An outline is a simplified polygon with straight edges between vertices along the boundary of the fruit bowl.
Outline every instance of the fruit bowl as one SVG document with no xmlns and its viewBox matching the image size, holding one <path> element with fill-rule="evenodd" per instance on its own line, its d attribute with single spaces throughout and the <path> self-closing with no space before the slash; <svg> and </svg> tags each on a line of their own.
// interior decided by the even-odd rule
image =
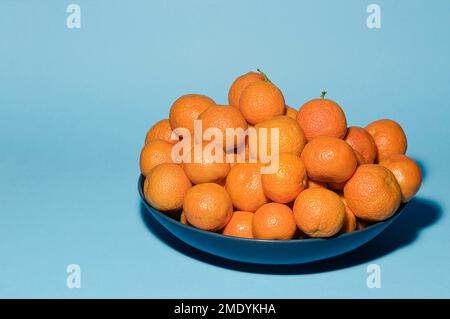
<svg viewBox="0 0 450 319">
<path fill-rule="evenodd" d="M 138 182 L 138 190 L 141 198 L 150 214 L 172 234 L 185 243 L 202 251 L 231 260 L 248 263 L 277 265 L 300 264 L 322 260 L 344 254 L 361 246 L 375 237 L 395 221 L 402 212 L 406 204 L 402 205 L 394 215 L 385 221 L 373 224 L 363 229 L 326 239 L 296 239 L 283 241 L 277 240 L 270 240 L 250 239 L 228 236 L 195 228 L 184 224 L 155 209 L 146 202 L 143 192 L 144 177 L 141 175 Z"/>
</svg>

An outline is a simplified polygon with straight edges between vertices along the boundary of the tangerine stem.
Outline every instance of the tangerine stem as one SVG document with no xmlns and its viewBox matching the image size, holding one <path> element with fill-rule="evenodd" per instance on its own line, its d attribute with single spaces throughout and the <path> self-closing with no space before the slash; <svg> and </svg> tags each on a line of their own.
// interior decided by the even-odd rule
<svg viewBox="0 0 450 319">
<path fill-rule="evenodd" d="M 321 96 L 319 96 L 323 99 L 324 99 L 326 94 L 328 93 L 326 92 L 328 91 L 324 90 L 321 92 Z"/>
<path fill-rule="evenodd" d="M 271 82 L 271 81 L 265 73 L 258 68 L 257 71 L 263 76 L 265 81 Z"/>
</svg>

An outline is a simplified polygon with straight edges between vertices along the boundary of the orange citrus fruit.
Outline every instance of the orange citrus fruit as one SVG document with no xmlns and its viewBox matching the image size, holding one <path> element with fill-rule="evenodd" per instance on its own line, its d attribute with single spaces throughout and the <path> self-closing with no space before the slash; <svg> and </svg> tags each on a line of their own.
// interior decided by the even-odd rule
<svg viewBox="0 0 450 319">
<path fill-rule="evenodd" d="M 141 172 L 144 176 L 148 175 L 151 169 L 160 164 L 165 163 L 173 163 L 171 153 L 173 145 L 163 140 L 153 140 L 144 146 L 141 152 L 140 157 L 140 166 Z"/>
<path fill-rule="evenodd" d="M 186 225 L 188 225 L 188 223 L 185 215 L 183 211 L 180 215 L 180 223 Z"/>
<path fill-rule="evenodd" d="M 339 232 L 343 224 L 345 216 L 345 205 L 337 194 L 329 190 L 322 188 L 315 188 L 313 189 L 307 189 L 300 193 L 295 202 L 293 210 L 297 226 L 299 227 L 301 231 L 311 237 L 331 237 Z"/>
<path fill-rule="evenodd" d="M 245 140 L 245 145 L 240 144 L 240 148 L 239 148 L 232 150 L 227 150 L 226 154 L 227 158 L 227 162 L 229 163 L 231 167 L 238 163 L 248 163 L 250 158 L 249 154 L 250 154 L 248 139 Z M 256 159 L 256 153 L 255 155 L 255 161 Z"/>
<path fill-rule="evenodd" d="M 217 184 L 213 183 L 205 183 L 194 186 L 188 190 L 184 198 L 183 209 L 185 215 L 188 222 L 195 227 L 205 230 L 215 231 L 221 229 L 227 224 L 231 217 L 233 209 L 231 199 L 225 189 Z"/>
<path fill-rule="evenodd" d="M 214 147 L 214 144 L 205 143 L 201 145 L 194 145 L 186 156 L 183 164 L 182 165 L 187 175 L 193 184 L 198 184 L 212 182 L 217 182 L 226 178 L 230 169 L 230 165 L 226 160 L 226 154 L 221 147 Z M 197 163 L 196 152 L 199 157 Z"/>
<path fill-rule="evenodd" d="M 340 195 L 342 201 L 343 201 L 345 208 L 345 215 L 343 225 L 341 228 L 340 233 L 346 233 L 353 232 L 357 227 L 356 217 L 349 207 L 348 206 L 343 195 Z"/>
<path fill-rule="evenodd" d="M 285 108 L 285 112 L 284 116 L 285 115 L 295 120 L 296 120 L 298 111 L 295 109 L 291 107 L 286 105 Z"/>
<path fill-rule="evenodd" d="M 262 165 L 258 163 L 238 163 L 232 167 L 227 177 L 226 184 L 226 189 L 230 195 L 234 206 L 238 209 L 244 211 L 254 212 L 261 206 L 268 202 L 268 199 L 265 194 L 262 185 L 261 174 L 260 170 Z"/>
<path fill-rule="evenodd" d="M 240 146 L 246 140 L 239 141 L 236 135 L 234 135 L 234 142 L 231 143 L 231 145 L 227 145 L 227 129 L 242 129 L 244 133 L 248 126 L 244 118 L 240 112 L 237 108 L 226 106 L 220 105 L 216 105 L 210 107 L 200 115 L 198 119 L 202 121 L 203 132 L 211 128 L 215 128 L 220 130 L 222 137 L 222 141 L 220 141 L 223 145 L 223 149 L 233 149 Z"/>
<path fill-rule="evenodd" d="M 355 215 L 359 218 L 370 221 L 382 221 L 392 216 L 399 207 L 401 200 L 401 194 L 400 187 L 394 175 L 386 168 L 377 164 L 365 164 L 359 166 L 351 178 L 346 183 L 344 189 L 344 196 L 347 204 Z"/>
<path fill-rule="evenodd" d="M 305 167 L 301 159 L 295 155 L 290 153 L 281 153 L 279 156 L 279 161 L 278 170 L 272 174 L 262 174 L 262 186 L 267 197 L 272 200 L 279 203 L 288 203 L 296 199 L 299 193 L 306 188 L 307 180 L 307 176 Z"/>
<path fill-rule="evenodd" d="M 146 177 L 144 185 L 144 194 L 148 203 L 155 208 L 162 211 L 171 211 L 179 209 L 182 207 L 185 194 L 190 189 L 192 185 L 184 171 L 179 165 L 172 163 L 163 163 L 154 167 Z"/>
<path fill-rule="evenodd" d="M 280 154 L 285 152 L 295 154 L 299 157 L 306 143 L 306 140 L 302 130 L 296 121 L 288 116 L 281 115 L 260 123 L 255 126 L 258 143 L 258 154 L 260 154 L 262 144 L 265 140 L 261 137 L 266 137 L 266 155 L 271 155 L 272 145 L 272 133 L 274 129 L 278 129 L 278 137 L 277 141 Z M 263 132 L 262 129 L 266 129 Z"/>
<path fill-rule="evenodd" d="M 269 203 L 262 206 L 255 211 L 253 218 L 253 236 L 258 239 L 277 240 L 288 240 L 293 238 L 297 228 L 292 210 L 288 206 L 278 203 Z"/>
<path fill-rule="evenodd" d="M 173 132 L 171 128 L 170 123 L 168 119 L 164 119 L 159 121 L 153 126 L 152 126 L 146 135 L 145 144 L 147 144 L 154 140 L 159 140 L 157 139 L 163 140 L 172 144 L 173 144 L 177 143 L 178 139 L 172 139 L 171 137 Z"/>
<path fill-rule="evenodd" d="M 368 164 L 363 156 L 358 152 L 354 150 L 355 157 L 357 161 L 357 165 Z"/>
<path fill-rule="evenodd" d="M 324 98 L 326 92 L 324 91 L 321 98 L 311 100 L 301 106 L 297 114 L 297 120 L 303 130 L 307 140 L 310 141 L 314 138 L 320 136 L 329 136 L 338 138 L 342 138 L 345 136 L 347 129 L 347 123 L 345 115 L 341 107 L 336 102 Z"/>
<path fill-rule="evenodd" d="M 321 182 L 317 182 L 310 179 L 308 179 L 307 182 L 307 187 L 305 188 L 327 188 L 327 183 Z"/>
<path fill-rule="evenodd" d="M 179 128 L 185 128 L 189 130 L 191 136 L 193 136 L 194 128 L 194 120 L 198 119 L 199 115 L 209 107 L 215 104 L 214 100 L 204 95 L 196 94 L 188 94 L 183 96 L 182 96 L 175 101 L 171 107 L 169 115 L 169 119 L 172 130 Z"/>
<path fill-rule="evenodd" d="M 372 136 L 375 142 L 377 149 L 377 161 L 379 162 L 391 155 L 398 154 L 405 154 L 407 147 L 407 139 L 405 134 L 401 126 L 396 122 L 392 120 L 388 119 L 376 120 L 378 121 L 373 122 L 366 127 L 366 129 Z"/>
<path fill-rule="evenodd" d="M 239 102 L 239 108 L 242 114 L 248 123 L 254 125 L 270 119 L 278 115 L 284 114 L 285 108 L 285 104 L 284 97 L 279 88 L 269 81 L 257 81 L 247 86 L 241 94 Z"/>
<path fill-rule="evenodd" d="M 353 126 L 348 128 L 347 133 L 344 139 L 353 149 L 356 154 L 357 159 L 359 164 L 370 164 L 374 163 L 376 156 L 377 149 L 375 142 L 373 138 L 366 129 L 357 126 Z"/>
<path fill-rule="evenodd" d="M 402 196 L 402 202 L 405 203 L 414 197 L 418 191 L 421 185 L 422 181 L 422 174 L 419 166 L 414 160 L 409 157 L 405 155 L 400 154 L 396 154 L 388 157 L 381 161 L 379 164 L 389 169 L 393 173 L 397 180 L 399 184 Z"/>
<path fill-rule="evenodd" d="M 306 167 L 308 175 L 312 180 L 321 182 L 336 183 L 344 182 L 351 177 L 357 165 L 357 161 L 352 148 L 347 143 L 340 139 L 334 137 L 324 136 L 319 136 L 310 141 L 305 147 L 301 155 L 301 157 Z"/>
<path fill-rule="evenodd" d="M 240 211 L 235 211 L 232 215 L 231 219 L 225 227 L 223 231 L 224 236 L 225 235 L 246 238 L 253 238 L 252 226 L 253 218 L 254 213 L 250 212 Z"/>
<path fill-rule="evenodd" d="M 228 99 L 230 106 L 239 107 L 239 100 L 242 93 L 247 86 L 255 82 L 265 80 L 264 75 L 259 72 L 249 72 L 245 74 L 238 77 L 232 84 L 229 90 Z"/>
</svg>

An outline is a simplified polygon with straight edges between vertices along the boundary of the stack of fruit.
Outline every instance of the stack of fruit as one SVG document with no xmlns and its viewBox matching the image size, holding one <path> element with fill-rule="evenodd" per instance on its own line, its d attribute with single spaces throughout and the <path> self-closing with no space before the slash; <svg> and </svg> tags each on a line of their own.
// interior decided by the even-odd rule
<svg viewBox="0 0 450 319">
<path fill-rule="evenodd" d="M 364 128 L 355 126 L 349 127 L 343 110 L 337 103 L 325 97 L 326 92 L 322 92 L 321 97 L 308 101 L 297 110 L 286 105 L 282 92 L 261 71 L 240 75 L 232 84 L 228 95 L 229 105 L 218 105 L 209 97 L 197 94 L 184 95 L 176 100 L 170 109 L 169 118 L 159 121 L 148 131 L 140 158 L 141 173 L 145 176 L 144 193 L 147 202 L 158 210 L 179 218 L 180 222 L 200 229 L 248 238 L 286 240 L 313 237 L 329 237 L 363 228 L 372 223 L 382 221 L 392 216 L 402 203 L 409 201 L 417 192 L 421 184 L 421 172 L 417 163 L 406 155 L 407 139 L 401 126 L 393 120 L 384 119 L 373 122 Z M 227 128 L 246 130 L 251 127 L 256 130 L 277 128 L 279 133 L 278 165 L 275 171 L 267 174 L 261 173 L 261 167 L 268 164 L 259 160 L 250 161 L 248 139 L 240 146 L 237 138 L 223 149 L 223 154 L 216 154 L 213 160 L 204 157 L 200 162 L 192 161 L 176 162 L 173 150 L 180 141 L 175 132 L 182 127 L 194 136 L 194 120 L 201 120 L 203 130 L 215 128 L 222 132 L 225 139 Z M 244 162 L 237 163 L 238 150 L 245 150 Z M 192 159 L 193 147 L 182 157 Z M 201 149 L 206 148 L 208 144 L 204 139 L 200 144 Z M 270 142 L 265 141 L 266 147 L 270 150 Z"/>
</svg>

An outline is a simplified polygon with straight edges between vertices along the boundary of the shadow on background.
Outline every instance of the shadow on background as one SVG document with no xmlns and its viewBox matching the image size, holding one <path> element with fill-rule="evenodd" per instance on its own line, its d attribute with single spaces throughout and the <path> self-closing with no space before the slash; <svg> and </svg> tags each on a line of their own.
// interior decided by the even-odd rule
<svg viewBox="0 0 450 319">
<path fill-rule="evenodd" d="M 175 250 L 188 256 L 212 265 L 238 271 L 247 272 L 269 274 L 306 274 L 332 271 L 367 263 L 373 260 L 389 254 L 400 248 L 405 247 L 413 243 L 418 237 L 422 229 L 431 225 L 437 222 L 441 216 L 442 212 L 441 206 L 435 202 L 421 198 L 415 198 L 407 206 L 401 216 L 390 226 L 376 238 L 359 248 L 353 251 L 343 255 L 322 261 L 299 265 L 261 265 L 237 262 L 203 252 L 186 244 L 174 236 L 161 225 L 147 210 L 143 203 L 140 203 L 140 214 L 144 222 L 151 232 L 163 242 Z"/>
<path fill-rule="evenodd" d="M 422 175 L 422 183 L 426 180 L 427 176 L 427 172 L 428 174 L 426 167 L 423 162 L 423 161 L 419 159 L 415 159 L 414 157 L 414 159 L 420 168 Z"/>
</svg>

